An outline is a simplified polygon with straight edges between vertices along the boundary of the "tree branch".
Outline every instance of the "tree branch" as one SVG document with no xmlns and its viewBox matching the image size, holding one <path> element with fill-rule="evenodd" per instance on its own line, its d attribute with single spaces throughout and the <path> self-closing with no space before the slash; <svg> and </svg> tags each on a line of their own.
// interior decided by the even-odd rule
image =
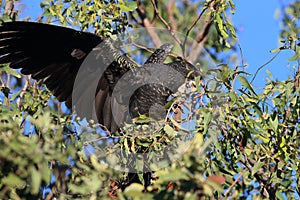
<svg viewBox="0 0 300 200">
<path fill-rule="evenodd" d="M 274 60 L 279 54 L 281 51 L 278 51 L 271 59 L 257 69 L 251 81 L 249 82 L 252 84 L 256 77 L 259 71 Z"/>
<path fill-rule="evenodd" d="M 171 36 L 175 39 L 177 43 L 181 45 L 181 42 L 177 36 L 176 36 L 171 27 L 164 19 L 161 15 L 159 11 L 155 2 L 155 0 L 151 0 L 153 6 L 156 14 L 157 16 L 162 22 L 165 26 L 170 32 Z"/>
<path fill-rule="evenodd" d="M 155 46 L 158 47 L 162 45 L 162 43 L 160 39 L 156 33 L 155 33 L 154 29 L 153 29 L 149 27 L 153 27 L 152 26 L 149 20 L 146 16 L 144 9 L 143 9 L 141 4 L 139 0 L 137 2 L 138 6 L 137 7 L 137 12 L 142 22 L 142 26 L 145 27 L 145 28 L 152 40 Z"/>
<path fill-rule="evenodd" d="M 196 61 L 200 54 L 205 42 L 206 42 L 208 38 L 208 34 L 213 21 L 213 15 L 210 15 L 209 19 L 207 19 L 203 28 L 202 31 L 198 32 L 195 41 L 192 45 L 191 48 L 190 53 L 187 58 L 188 61 L 192 63 Z M 191 31 L 196 25 L 200 20 L 203 15 L 209 8 L 208 6 L 207 8 L 203 9 L 201 13 L 199 15 L 197 19 L 196 19 L 188 30 L 186 34 L 185 40 L 183 44 L 183 50 L 185 50 L 185 46 L 186 44 L 187 38 Z M 213 7 L 214 3 L 214 1 L 212 1 L 210 5 L 210 7 Z"/>
<path fill-rule="evenodd" d="M 14 0 L 8 0 L 10 1 L 6 1 L 6 3 L 4 13 L 6 14 L 11 18 L 13 18 L 14 13 L 13 9 L 14 11 Z"/>
<path fill-rule="evenodd" d="M 275 200 L 276 198 L 276 188 L 273 188 L 275 187 L 271 185 L 270 181 L 270 177 L 267 177 L 264 172 L 264 170 L 265 169 L 261 168 L 254 174 L 254 176 L 259 183 L 260 183 L 261 187 L 261 194 L 265 197 L 269 199 Z M 245 162 L 241 162 L 250 170 L 248 171 L 252 171 L 252 168 L 257 161 L 253 159 L 252 158 L 247 156 Z"/>
<path fill-rule="evenodd" d="M 173 13 L 175 2 L 174 0 L 170 0 L 168 4 L 167 3 L 167 8 L 168 18 L 170 22 L 171 26 L 171 28 L 174 32 L 175 31 L 177 30 L 177 26 L 176 26 L 174 18 Z"/>
</svg>

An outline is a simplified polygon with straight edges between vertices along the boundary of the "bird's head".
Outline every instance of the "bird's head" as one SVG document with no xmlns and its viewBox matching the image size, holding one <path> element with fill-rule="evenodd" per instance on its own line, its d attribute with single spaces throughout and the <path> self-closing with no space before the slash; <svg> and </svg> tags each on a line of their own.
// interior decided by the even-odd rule
<svg viewBox="0 0 300 200">
<path fill-rule="evenodd" d="M 179 58 L 179 60 L 169 63 L 166 64 L 171 67 L 177 71 L 188 80 L 194 80 L 194 78 L 201 75 L 199 69 L 198 69 L 193 65 L 187 61 L 182 59 L 183 58 Z"/>
</svg>

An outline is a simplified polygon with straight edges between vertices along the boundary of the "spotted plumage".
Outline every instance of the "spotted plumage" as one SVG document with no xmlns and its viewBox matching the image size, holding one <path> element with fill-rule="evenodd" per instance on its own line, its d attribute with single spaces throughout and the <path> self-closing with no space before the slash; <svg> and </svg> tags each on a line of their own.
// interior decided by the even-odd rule
<svg viewBox="0 0 300 200">
<path fill-rule="evenodd" d="M 75 80 L 80 67 L 88 55 L 98 44 L 103 43 L 104 48 L 99 50 L 102 61 L 106 68 L 103 74 L 99 79 L 95 94 L 95 103 L 96 113 L 98 121 L 111 131 L 115 131 L 120 127 L 115 121 L 112 114 L 112 109 L 116 109 L 113 104 L 112 93 L 116 84 L 123 75 L 129 71 L 137 67 L 124 56 L 121 56 L 114 47 L 110 40 L 105 40 L 96 35 L 90 33 L 78 31 L 68 28 L 52 25 L 30 22 L 7 22 L 0 25 L 0 64 L 9 63 L 9 66 L 14 69 L 21 68 L 21 73 L 27 75 L 31 74 L 33 79 L 42 80 L 47 87 L 60 102 L 65 101 L 68 108 L 72 108 L 72 94 Z M 129 103 L 129 110 L 131 117 L 136 117 L 141 114 L 148 115 L 152 105 L 156 103 L 165 104 L 169 95 L 173 92 L 167 88 L 158 84 L 150 84 L 141 87 L 132 93 Z M 162 64 L 174 46 L 170 44 L 164 44 L 151 55 L 142 67 L 149 67 L 154 63 Z M 186 77 L 190 71 L 198 71 L 195 67 L 184 61 L 175 61 L 164 65 L 172 68 Z M 184 82 L 172 79 L 172 73 L 168 78 L 179 86 Z M 120 115 L 122 111 L 122 105 L 116 108 L 120 108 Z M 110 60 L 109 56 L 112 56 L 114 60 Z"/>
</svg>

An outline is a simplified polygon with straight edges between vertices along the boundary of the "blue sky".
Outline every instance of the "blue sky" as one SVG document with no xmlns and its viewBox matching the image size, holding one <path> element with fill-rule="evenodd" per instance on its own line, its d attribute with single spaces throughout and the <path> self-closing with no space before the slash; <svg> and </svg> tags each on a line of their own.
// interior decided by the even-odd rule
<svg viewBox="0 0 300 200">
<path fill-rule="evenodd" d="M 280 20 L 275 18 L 275 11 L 285 4 L 296 1 L 297 0 L 278 0 L 268 1 L 264 0 L 240 1 L 235 0 L 234 2 L 236 6 L 236 12 L 232 17 L 233 22 L 238 29 L 238 35 L 239 43 L 241 46 L 243 54 L 243 59 L 248 66 L 245 70 L 253 75 L 257 69 L 273 57 L 276 54 L 269 51 L 278 47 L 279 47 Z M 275 60 L 261 70 L 255 79 L 254 83 L 258 88 L 262 88 L 267 77 L 266 68 L 273 74 L 273 79 L 286 80 L 289 75 L 293 75 L 293 70 L 292 66 L 296 64 L 287 60 L 293 55 L 291 51 L 282 51 Z M 39 0 L 34 1 L 30 0 L 21 0 L 20 6 L 23 11 L 21 17 L 32 16 L 31 20 L 35 21 L 37 17 L 41 15 L 42 12 L 39 6 L 40 2 Z"/>
<path fill-rule="evenodd" d="M 282 6 L 282 1 L 279 0 L 271 1 L 251 0 L 253 1 L 234 1 L 236 5 L 236 13 L 232 18 L 234 23 L 238 28 L 238 34 L 239 42 L 243 51 L 243 56 L 248 66 L 247 71 L 254 74 L 258 67 L 259 67 L 265 63 L 276 54 L 269 51 L 278 47 L 279 47 L 280 21 L 279 19 L 275 19 L 275 11 Z M 296 63 L 290 62 L 287 60 L 293 55 L 291 51 L 282 51 L 276 59 L 260 71 L 254 83 L 256 85 L 262 86 L 261 85 L 267 77 L 266 70 L 267 69 L 272 73 L 274 78 L 278 78 L 280 80 L 286 80 L 289 75 L 293 75 L 293 70 L 292 65 Z M 287 0 L 283 3 L 294 2 L 291 0 Z"/>
</svg>

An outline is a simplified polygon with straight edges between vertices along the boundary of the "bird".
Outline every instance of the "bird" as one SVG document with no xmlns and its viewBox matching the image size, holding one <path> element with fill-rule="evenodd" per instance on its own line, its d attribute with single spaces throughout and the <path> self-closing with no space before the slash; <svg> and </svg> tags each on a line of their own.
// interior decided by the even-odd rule
<svg viewBox="0 0 300 200">
<path fill-rule="evenodd" d="M 60 102 L 64 102 L 69 109 L 72 109 L 72 105 L 77 105 L 77 100 L 72 97 L 76 88 L 76 80 L 81 69 L 89 55 L 95 50 L 100 57 L 99 64 L 103 72 L 96 80 L 90 80 L 90 76 L 86 78 L 87 84 L 83 85 L 79 93 L 86 90 L 90 82 L 95 82 L 95 89 L 93 94 L 94 100 L 95 114 L 98 121 L 108 131 L 113 132 L 117 131 L 125 120 L 124 109 L 127 105 L 130 118 L 135 118 L 141 115 L 149 116 L 151 111 L 156 104 L 164 105 L 168 102 L 168 98 L 183 84 L 186 78 L 191 79 L 199 75 L 199 71 L 195 66 L 183 59 L 178 59 L 168 63 L 163 63 L 173 48 L 173 45 L 168 43 L 160 46 L 145 62 L 140 68 L 124 56 L 119 53 L 110 39 L 103 38 L 91 33 L 60 26 L 48 24 L 32 22 L 15 21 L 2 23 L 0 27 L 0 64 L 7 64 L 14 69 L 21 69 L 21 73 L 25 75 L 29 75 L 36 80 L 42 80 L 45 85 Z M 154 81 L 148 84 L 142 84 L 148 78 L 151 71 L 154 76 L 158 75 L 160 79 L 164 79 L 161 84 Z M 129 85 L 140 85 L 136 90 L 124 92 L 122 88 Z M 145 187 L 150 184 L 151 172 L 144 173 Z M 136 182 L 140 182 L 134 172 L 129 178 Z M 117 112 L 117 116 L 121 116 L 121 122 L 114 118 L 113 112 Z M 114 95 L 114 91 L 123 91 L 120 95 Z M 151 112 L 158 112 L 163 107 L 158 107 Z M 81 100 L 85 101 L 85 95 L 79 96 Z M 169 73 L 170 70 L 177 73 Z M 123 79 L 123 84 L 119 82 Z M 79 88 L 81 87 L 79 80 Z"/>
<path fill-rule="evenodd" d="M 42 80 L 45 85 L 60 102 L 65 101 L 68 108 L 72 109 L 72 94 L 74 87 L 76 77 L 81 65 L 94 48 L 101 43 L 104 49 L 99 49 L 103 58 L 108 54 L 113 55 L 113 60 L 108 63 L 103 74 L 98 78 L 98 82 L 95 94 L 95 108 L 98 122 L 104 126 L 106 130 L 114 132 L 118 130 L 120 123 L 116 123 L 112 115 L 112 110 L 118 110 L 118 107 L 113 109 L 112 94 L 115 86 L 119 79 L 126 73 L 138 67 L 128 60 L 125 56 L 121 56 L 113 46 L 111 42 L 92 33 L 80 31 L 65 27 L 55 25 L 33 22 L 15 21 L 13 22 L 4 22 L 0 27 L 0 64 L 8 64 L 11 68 L 16 69 L 21 68 L 21 73 L 25 75 L 29 75 L 36 80 Z M 158 84 L 148 84 L 137 89 L 130 97 L 128 106 L 130 115 L 133 118 L 143 115 L 149 115 L 149 110 L 154 103 L 166 104 L 168 98 L 172 92 L 170 89 Z M 191 79 L 199 74 L 199 70 L 187 61 L 181 59 L 162 65 L 177 71 L 186 78 L 189 74 Z M 150 68 L 153 63 L 162 64 L 174 46 L 170 44 L 164 44 L 159 48 L 148 58 L 144 64 L 145 68 Z M 170 84 L 176 84 L 177 87 L 184 83 L 183 80 L 172 80 L 172 77 L 167 77 L 171 79 Z"/>
</svg>

